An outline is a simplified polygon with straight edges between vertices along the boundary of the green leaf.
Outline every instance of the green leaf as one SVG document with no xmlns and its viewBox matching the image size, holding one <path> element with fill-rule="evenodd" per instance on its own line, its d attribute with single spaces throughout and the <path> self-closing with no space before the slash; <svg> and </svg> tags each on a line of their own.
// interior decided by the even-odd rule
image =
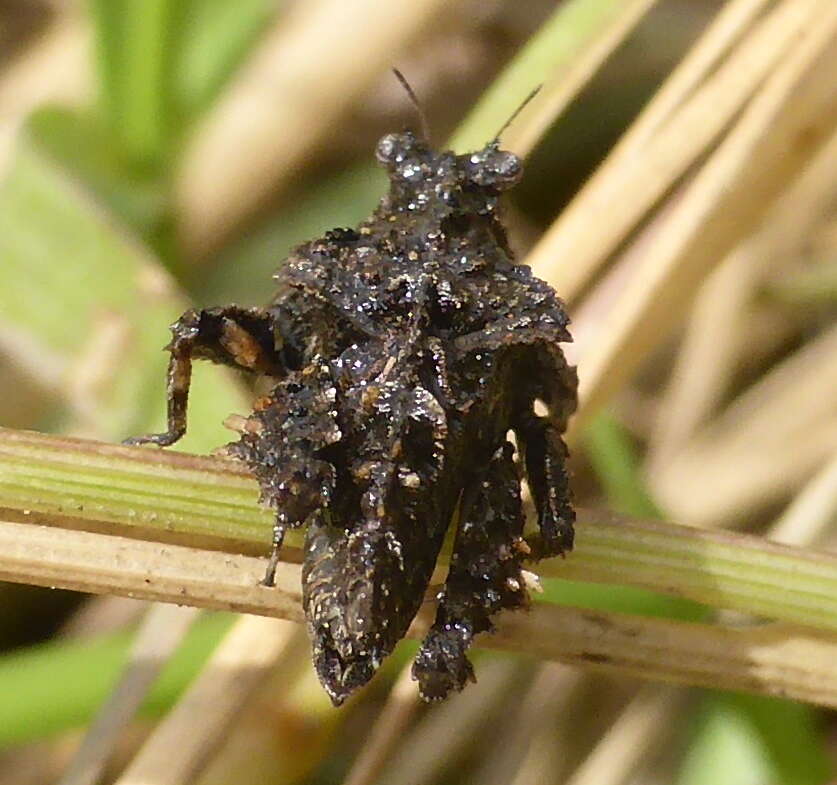
<svg viewBox="0 0 837 785">
<path fill-rule="evenodd" d="M 676 780 L 677 785 L 760 785 L 764 783 L 780 783 L 784 785 L 820 785 L 828 780 L 831 767 L 823 751 L 814 722 L 815 713 L 807 706 L 758 696 L 714 692 L 706 697 L 693 739 Z"/>
<path fill-rule="evenodd" d="M 114 139 L 122 152 L 133 165 L 154 167 L 160 163 L 166 151 L 171 134 L 170 70 L 172 50 L 169 44 L 173 26 L 173 11 L 175 4 L 170 0 L 91 0 L 90 6 L 94 22 L 101 107 Z"/>
<path fill-rule="evenodd" d="M 28 119 L 27 130 L 35 145 L 91 190 L 94 197 L 142 237 L 147 238 L 155 234 L 166 222 L 170 207 L 167 184 L 158 174 L 137 171 L 125 166 L 124 160 L 118 155 L 109 130 L 103 123 L 99 114 L 86 110 L 74 110 L 56 107 L 48 107 L 37 111 Z"/>
<path fill-rule="evenodd" d="M 131 645 L 131 634 L 118 633 L 81 641 L 56 641 L 22 649 L 0 657 L 0 745 L 4 748 L 46 738 L 57 733 L 86 725 L 109 694 L 122 671 Z M 192 626 L 183 643 L 164 669 L 144 704 L 143 714 L 157 716 L 172 705 L 202 667 L 235 618 L 229 614 L 207 614 Z"/>
<path fill-rule="evenodd" d="M 188 124 L 211 103 L 277 12 L 277 3 L 272 0 L 239 0 L 233 3 L 220 0 L 180 0 L 175 6 L 173 25 L 176 39 L 172 47 L 172 92 L 178 115 Z"/>
<path fill-rule="evenodd" d="M 163 172 L 173 158 L 179 143 L 198 115 L 210 105 L 276 12 L 276 4 L 267 0 L 240 0 L 234 3 L 208 0 L 91 0 L 91 10 L 94 21 L 101 111 L 116 148 L 128 166 L 141 171 Z"/>
<path fill-rule="evenodd" d="M 164 421 L 164 385 L 167 356 L 161 349 L 168 339 L 167 324 L 180 315 L 186 305 L 153 257 L 116 225 L 55 163 L 32 145 L 23 143 L 0 189 L 0 328 L 20 337 L 20 360 L 30 364 L 36 374 L 44 356 L 61 372 L 62 388 L 69 388 L 83 357 L 96 364 L 96 344 L 110 340 L 116 347 L 94 367 L 98 382 L 91 389 L 91 412 L 97 432 L 110 439 L 162 428 Z M 200 367 L 191 401 L 190 434 L 181 442 L 184 449 L 203 451 L 228 440 L 220 424 L 226 415 L 247 405 L 230 377 L 219 368 Z"/>
</svg>

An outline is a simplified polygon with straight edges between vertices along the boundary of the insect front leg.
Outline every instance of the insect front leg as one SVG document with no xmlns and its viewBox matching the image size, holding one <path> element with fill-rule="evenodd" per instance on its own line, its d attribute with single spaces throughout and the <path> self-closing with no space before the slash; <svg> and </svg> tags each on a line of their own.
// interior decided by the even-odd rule
<svg viewBox="0 0 837 785">
<path fill-rule="evenodd" d="M 320 513 L 329 502 L 334 486 L 334 468 L 325 461 L 311 460 L 305 464 L 299 465 L 295 469 L 283 471 L 284 476 L 290 477 L 293 484 L 295 499 L 294 511 L 288 512 L 288 495 L 277 493 L 275 487 L 284 484 L 282 480 L 267 483 L 261 480 L 261 501 L 270 504 L 278 504 L 272 532 L 271 549 L 262 585 L 270 587 L 275 585 L 275 575 L 286 530 L 298 528 L 305 524 L 315 513 Z"/>
<path fill-rule="evenodd" d="M 189 391 L 191 380 L 192 359 L 197 358 L 231 366 L 248 372 L 278 375 L 282 373 L 282 360 L 276 346 L 272 320 L 268 312 L 257 308 L 242 308 L 235 305 L 201 310 L 191 309 L 183 314 L 171 327 L 172 339 L 166 348 L 170 353 L 167 380 L 167 430 L 163 433 L 140 436 L 125 440 L 124 444 L 133 445 L 152 443 L 161 446 L 169 446 L 179 440 L 185 433 Z"/>
<path fill-rule="evenodd" d="M 272 586 L 286 528 L 298 528 L 329 504 L 336 483 L 335 468 L 321 453 L 341 440 L 342 434 L 337 422 L 334 406 L 336 393 L 327 364 L 317 361 L 299 371 L 293 371 L 277 384 L 269 395 L 257 400 L 253 414 L 236 422 L 235 428 L 240 434 L 240 440 L 224 447 L 224 454 L 245 462 L 253 472 L 259 484 L 261 502 L 275 510 L 276 516 L 273 530 L 272 547 L 263 584 Z"/>
<path fill-rule="evenodd" d="M 493 627 L 489 618 L 501 610 L 520 607 L 526 604 L 527 597 L 521 572 L 521 563 L 528 550 L 522 538 L 523 526 L 519 474 L 513 459 L 513 446 L 505 442 L 495 453 L 485 471 L 463 494 L 461 518 L 456 536 L 447 579 L 440 598 L 435 622 L 424 641 L 413 665 L 413 678 L 419 682 L 419 690 L 425 700 L 441 700 L 453 690 L 461 690 L 468 680 L 474 680 L 473 669 L 465 654 L 474 636 Z"/>
</svg>

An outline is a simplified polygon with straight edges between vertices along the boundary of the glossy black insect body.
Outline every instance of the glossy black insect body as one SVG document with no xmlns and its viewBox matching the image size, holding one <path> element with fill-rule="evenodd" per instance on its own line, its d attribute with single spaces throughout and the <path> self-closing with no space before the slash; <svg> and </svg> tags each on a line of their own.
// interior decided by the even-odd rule
<svg viewBox="0 0 837 785">
<path fill-rule="evenodd" d="M 575 404 L 576 377 L 558 345 L 569 340 L 567 314 L 552 288 L 513 261 L 498 213 L 498 197 L 522 177 L 521 161 L 494 142 L 474 154 L 434 153 L 422 139 L 409 132 L 384 136 L 376 155 L 390 176 L 390 190 L 371 217 L 355 229 L 337 229 L 296 249 L 275 275 L 279 291 L 264 310 L 232 306 L 188 312 L 174 325 L 168 385 L 168 432 L 130 440 L 168 445 L 183 435 L 192 358 L 207 359 L 275 379 L 274 387 L 237 426 L 241 438 L 226 449 L 254 470 L 263 502 L 276 510 L 275 546 L 266 581 L 271 582 L 284 529 L 307 524 L 302 592 L 316 670 L 335 705 L 368 680 L 406 631 L 421 604 L 447 530 L 458 506 L 458 523 L 448 577 L 439 597 L 437 615 L 412 670 L 424 699 L 439 700 L 474 677 L 465 653 L 475 635 L 491 628 L 491 617 L 500 610 L 522 607 L 528 602 L 521 562 L 527 556 L 520 496 L 521 471 L 525 473 L 534 498 L 545 554 L 559 554 L 572 547 L 574 514 L 570 504 L 562 433 Z M 536 414 L 535 401 L 546 404 L 548 417 Z M 516 437 L 517 451 L 506 438 L 511 429 Z"/>
</svg>

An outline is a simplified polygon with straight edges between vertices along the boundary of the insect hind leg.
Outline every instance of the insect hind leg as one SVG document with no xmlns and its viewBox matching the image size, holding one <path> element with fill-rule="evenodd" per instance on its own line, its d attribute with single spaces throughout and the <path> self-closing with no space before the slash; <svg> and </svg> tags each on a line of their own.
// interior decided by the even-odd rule
<svg viewBox="0 0 837 785">
<path fill-rule="evenodd" d="M 559 429 L 546 417 L 539 416 L 530 411 L 524 414 L 515 428 L 524 455 L 527 478 L 537 512 L 539 529 L 542 540 L 537 558 L 562 554 L 573 548 L 575 513 L 570 501 L 569 476 L 566 465 L 568 451 Z"/>
<path fill-rule="evenodd" d="M 424 641 L 413 665 L 413 678 L 417 680 L 422 698 L 430 701 L 441 700 L 453 690 L 461 690 L 468 680 L 474 680 L 473 669 L 465 654 L 476 634 L 492 629 L 490 618 L 499 611 L 524 606 L 528 600 L 521 571 L 521 563 L 528 550 L 522 538 L 523 526 L 519 473 L 513 459 L 513 446 L 505 442 L 495 453 L 485 471 L 466 490 L 462 502 L 462 515 L 456 536 L 447 580 L 440 596 L 436 619 Z"/>
</svg>

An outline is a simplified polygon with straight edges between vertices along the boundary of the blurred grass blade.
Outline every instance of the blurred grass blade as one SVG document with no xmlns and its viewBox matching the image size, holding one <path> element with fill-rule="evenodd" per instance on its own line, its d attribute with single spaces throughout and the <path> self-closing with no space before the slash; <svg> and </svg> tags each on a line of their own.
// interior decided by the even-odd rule
<svg viewBox="0 0 837 785">
<path fill-rule="evenodd" d="M 739 43 L 764 12 L 773 4 L 775 0 L 726 0 L 708 27 L 657 91 L 648 105 L 628 130 L 612 152 L 606 165 L 610 165 L 625 155 L 640 154 L 646 143 L 698 89 L 701 85 Z"/>
<path fill-rule="evenodd" d="M 527 262 L 556 288 L 567 301 L 576 300 L 598 270 L 630 236 L 648 212 L 715 143 L 770 72 L 796 42 L 796 38 L 816 16 L 813 0 L 783 0 L 764 18 L 757 22 L 713 71 L 713 57 L 730 42 L 727 24 L 714 24 L 676 70 L 620 142 L 529 254 Z M 595 216 L 608 216 L 595 233 L 590 231 L 590 219 Z M 702 76 L 706 78 L 699 86 L 693 83 Z"/>
<path fill-rule="evenodd" d="M 640 689 L 606 731 L 570 778 L 566 781 L 564 785 L 621 785 L 632 780 L 636 769 L 645 760 L 658 753 L 662 745 L 668 742 L 668 732 L 687 707 L 683 690 L 677 690 L 656 685 L 647 685 Z"/>
<path fill-rule="evenodd" d="M 292 203 L 285 205 L 280 215 L 271 218 L 262 226 L 251 231 L 232 247 L 225 250 L 201 271 L 201 275 L 190 286 L 197 303 L 211 305 L 223 302 L 233 302 L 245 305 L 263 305 L 265 298 L 265 282 L 270 280 L 281 261 L 287 258 L 291 249 L 313 237 L 322 236 L 325 231 L 335 226 L 354 226 L 370 214 L 387 186 L 387 179 L 380 166 L 369 162 L 347 168 L 327 179 L 316 183 Z"/>
<path fill-rule="evenodd" d="M 91 110 L 72 110 L 56 107 L 47 107 L 37 111 L 29 117 L 26 128 L 35 148 L 42 152 L 64 170 L 68 176 L 83 183 L 98 204 L 110 212 L 140 237 L 151 240 L 166 225 L 170 203 L 165 180 L 157 173 L 137 170 L 127 165 L 120 149 L 114 143 L 110 129 L 102 121 L 101 114 Z"/>
<path fill-rule="evenodd" d="M 233 3 L 210 0 L 175 0 L 169 45 L 172 61 L 172 100 L 177 118 L 182 124 L 189 125 L 213 102 L 242 60 L 246 58 L 279 9 L 283 9 L 286 3 L 273 0 L 237 0 Z"/>
<path fill-rule="evenodd" d="M 91 0 L 90 5 L 95 24 L 97 57 L 101 104 L 114 138 L 132 163 L 140 165 L 159 164 L 166 149 L 170 133 L 170 50 L 168 41 L 175 3 L 170 0 Z"/>
<path fill-rule="evenodd" d="M 769 505 L 779 503 L 818 469 L 837 449 L 837 402 L 833 394 L 837 386 L 837 327 L 836 323 L 787 356 L 731 402 L 720 415 L 698 432 L 676 453 L 660 459 L 648 473 L 649 483 L 655 495 L 672 516 L 694 525 L 722 525 L 742 521 L 753 511 L 767 509 Z"/>
<path fill-rule="evenodd" d="M 268 0 L 240 0 L 234 4 L 212 0 L 91 0 L 90 5 L 94 22 L 101 109 L 114 142 L 124 157 L 127 173 L 136 173 L 136 168 L 156 170 L 169 162 L 176 143 L 200 113 L 210 104 L 276 12 L 277 4 Z"/>
<path fill-rule="evenodd" d="M 287 187 L 316 147 L 338 127 L 342 116 L 373 81 L 391 67 L 407 43 L 415 39 L 446 6 L 441 0 L 414 0 L 408 3 L 394 3 L 383 0 L 311 0 L 294 4 L 275 27 L 267 33 L 186 148 L 176 176 L 176 196 L 182 244 L 192 258 L 204 258 L 267 198 Z M 359 35 L 358 20 L 364 21 Z"/>
<path fill-rule="evenodd" d="M 465 151 L 481 148 L 492 138 L 517 108 L 520 100 L 539 84 L 543 84 L 542 89 L 525 111 L 503 135 L 503 147 L 525 157 L 530 152 L 555 119 L 657 0 L 568 0 L 561 4 L 505 70 L 492 84 L 449 141 L 451 149 Z"/>
<path fill-rule="evenodd" d="M 837 194 L 837 136 L 836 132 L 823 146 L 811 163 L 779 198 L 756 232 L 745 239 L 707 278 L 698 292 L 687 323 L 685 334 L 650 436 L 647 461 L 653 475 L 658 467 L 665 467 L 669 461 L 716 411 L 722 399 L 734 382 L 742 361 L 757 362 L 756 356 L 768 356 L 780 344 L 805 327 L 799 320 L 777 315 L 779 328 L 771 341 L 763 339 L 756 343 L 748 339 L 751 312 L 760 297 L 766 278 L 785 265 L 807 244 Z"/>
<path fill-rule="evenodd" d="M 584 433 L 584 445 L 592 466 L 602 486 L 608 501 L 608 506 L 619 512 L 637 517 L 661 518 L 661 515 L 641 480 L 638 460 L 635 449 L 631 443 L 628 435 L 611 414 L 603 413 L 591 420 Z"/>
<path fill-rule="evenodd" d="M 167 325 L 186 308 L 166 274 L 127 236 L 47 157 L 30 144 L 23 144 L 0 188 L 0 331 L 7 334 L 4 348 L 14 360 L 56 393 L 68 406 L 68 412 L 90 432 L 112 440 L 160 428 L 165 420 L 164 385 L 167 356 L 161 349 L 168 339 Z M 220 424 L 229 413 L 245 407 L 245 399 L 222 368 L 200 367 L 191 401 L 190 420 L 195 426 L 181 444 L 186 449 L 204 451 L 228 440 Z"/>
<path fill-rule="evenodd" d="M 628 379 L 642 361 L 682 319 L 683 308 L 704 276 L 763 218 L 774 198 L 800 173 L 823 142 L 831 136 L 837 123 L 837 98 L 830 79 L 837 67 L 837 4 L 820 2 L 815 23 L 796 39 L 795 45 L 744 111 L 736 125 L 655 228 L 654 243 L 646 249 L 640 268 L 619 294 L 606 319 L 600 320 L 580 366 L 579 411 L 573 425 L 577 427 Z M 772 161 L 770 168 L 758 165 L 765 160 Z"/>
<path fill-rule="evenodd" d="M 442 781 L 443 771 L 449 768 L 449 761 L 456 759 L 467 739 L 480 737 L 497 713 L 504 710 L 509 694 L 514 694 L 521 680 L 519 670 L 512 661 L 493 659 L 481 661 L 479 670 L 482 689 L 467 690 L 451 696 L 437 706 L 435 711 L 426 712 L 408 732 L 391 759 L 374 779 L 374 785 L 404 785 L 408 783 L 430 783 Z"/>
<path fill-rule="evenodd" d="M 716 693 L 707 697 L 699 718 L 696 731 L 675 781 L 676 785 L 750 785 L 755 782 L 778 783 L 785 785 L 819 785 L 828 779 L 834 768 L 818 742 L 812 714 L 807 707 L 763 697 Z"/>
<path fill-rule="evenodd" d="M 157 727 L 117 781 L 116 785 L 186 785 L 196 781 L 225 739 L 248 700 L 280 664 L 281 659 L 302 632 L 300 627 L 289 622 L 252 616 L 240 616 L 232 626 L 195 681 L 174 708 Z"/>
<path fill-rule="evenodd" d="M 143 702 L 165 665 L 180 645 L 198 614 L 197 609 L 161 604 L 149 606 L 141 623 L 120 678 L 88 729 L 58 785 L 94 785 L 100 778 L 121 736 Z"/>
<path fill-rule="evenodd" d="M 87 724 L 99 706 L 107 699 L 125 663 L 131 640 L 130 633 L 120 633 L 83 641 L 64 641 L 47 643 L 5 654 L 0 659 L 0 689 L 4 697 L 0 704 L 0 749 L 23 744 Z M 192 627 L 182 646 L 166 666 L 143 707 L 143 713 L 157 715 L 172 705 L 192 678 L 201 671 L 212 650 L 232 623 L 234 618 L 227 614 L 210 614 L 201 619 Z"/>
<path fill-rule="evenodd" d="M 802 544 L 823 539 L 823 534 L 830 532 L 837 521 L 837 448 L 832 456 L 804 487 L 782 514 L 771 529 L 771 536 L 775 541 L 791 544 Z"/>
<path fill-rule="evenodd" d="M 63 106 L 42 106 L 29 120 L 29 131 L 67 171 L 87 185 L 101 203 L 120 217 L 143 239 L 166 253 L 164 261 L 176 268 L 178 260 L 171 249 L 172 217 L 170 199 L 171 165 L 185 136 L 200 115 L 210 105 L 277 11 L 277 4 L 268 0 L 243 0 L 233 4 L 206 0 L 155 0 L 149 4 L 132 0 L 92 0 L 91 5 L 95 42 L 99 97 L 98 106 L 70 110 Z"/>
<path fill-rule="evenodd" d="M 409 731 L 410 722 L 418 712 L 421 702 L 412 674 L 412 661 L 403 666 L 387 697 L 386 702 L 368 730 L 365 743 L 352 763 L 350 770 L 341 785 L 375 785 L 378 777 L 392 753 L 398 749 L 399 743 Z"/>
<path fill-rule="evenodd" d="M 0 71 L 0 177 L 4 173 L 13 150 L 18 131 L 29 112 L 46 101 L 77 102 L 86 98 L 91 89 L 90 26 L 87 19 L 75 12 L 76 8 L 60 6 L 52 9 L 52 24 L 42 31 L 34 42 L 10 62 L 4 57 L 3 67 Z"/>
<path fill-rule="evenodd" d="M 742 785 L 754 783 L 786 782 L 777 778 L 778 773 L 769 760 L 768 751 L 760 742 L 757 732 L 745 714 L 737 710 L 726 701 L 715 701 L 705 707 L 703 715 L 699 720 L 699 728 L 686 753 L 678 779 L 678 785 Z"/>
</svg>

